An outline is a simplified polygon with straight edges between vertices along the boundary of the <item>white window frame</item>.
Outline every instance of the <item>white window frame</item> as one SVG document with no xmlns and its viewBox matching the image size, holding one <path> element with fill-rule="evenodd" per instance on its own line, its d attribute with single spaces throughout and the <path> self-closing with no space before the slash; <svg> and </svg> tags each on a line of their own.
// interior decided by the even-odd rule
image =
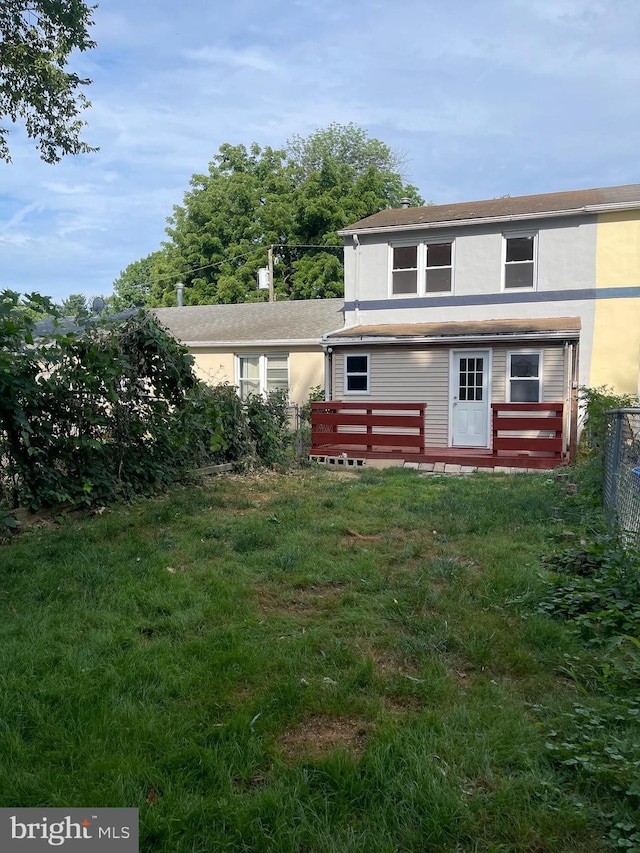
<svg viewBox="0 0 640 853">
<path fill-rule="evenodd" d="M 421 250 L 419 242 L 407 240 L 409 241 L 394 242 L 389 244 L 388 258 L 389 258 L 388 284 L 389 294 L 391 298 L 412 298 L 420 295 L 421 261 Z M 393 288 L 393 274 L 395 269 L 394 264 L 394 250 L 402 248 L 413 248 L 414 246 L 417 250 L 416 255 L 416 288 L 415 292 L 405 293 L 394 293 Z"/>
<path fill-rule="evenodd" d="M 290 391 L 291 386 L 290 381 L 290 354 L 287 352 L 244 352 L 235 354 L 235 372 L 236 380 L 235 384 L 241 399 L 245 399 L 242 395 L 241 359 L 258 358 L 258 372 L 259 388 L 258 393 L 264 396 L 268 393 L 267 383 L 268 367 L 268 360 L 275 357 L 282 358 L 286 358 L 287 364 L 287 391 Z"/>
<path fill-rule="evenodd" d="M 519 350 L 508 350 L 506 356 L 506 393 L 505 398 L 506 402 L 511 403 L 511 383 L 513 379 L 528 381 L 534 381 L 526 377 L 513 377 L 511 371 L 512 370 L 511 361 L 512 356 L 527 355 L 537 355 L 539 359 L 539 371 L 537 379 L 538 383 L 538 398 L 537 403 L 543 402 L 544 351 L 536 349 L 523 349 Z"/>
<path fill-rule="evenodd" d="M 538 253 L 538 231 L 523 231 L 503 232 L 501 267 L 501 290 L 508 293 L 527 292 L 531 292 L 537 290 L 538 265 L 537 257 Z M 509 262 L 509 264 L 522 263 L 532 263 L 533 268 L 532 273 L 532 285 L 525 287 L 506 287 L 507 251 L 507 240 L 517 238 L 533 238 L 533 253 L 532 261 L 520 262 Z"/>
<path fill-rule="evenodd" d="M 368 352 L 350 352 L 346 351 L 344 355 L 343 369 L 344 377 L 343 381 L 344 387 L 344 394 L 351 396 L 370 396 L 371 392 L 371 354 Z M 348 390 L 348 378 L 350 375 L 357 376 L 365 376 L 364 372 L 356 372 L 348 373 L 347 368 L 348 357 L 365 357 L 367 360 L 367 368 L 366 372 L 367 384 L 366 390 Z"/>
<path fill-rule="evenodd" d="M 455 291 L 455 238 L 449 235 L 434 235 L 428 238 L 417 241 L 395 241 L 388 244 L 388 294 L 390 299 L 402 299 L 422 297 L 435 298 L 439 296 L 453 295 Z M 450 267 L 431 267 L 430 269 L 451 269 L 451 286 L 449 291 L 435 291 L 427 292 L 426 288 L 427 268 L 427 245 L 451 244 L 451 262 Z M 395 248 L 417 247 L 416 291 L 409 293 L 393 293 L 394 254 Z"/>
</svg>

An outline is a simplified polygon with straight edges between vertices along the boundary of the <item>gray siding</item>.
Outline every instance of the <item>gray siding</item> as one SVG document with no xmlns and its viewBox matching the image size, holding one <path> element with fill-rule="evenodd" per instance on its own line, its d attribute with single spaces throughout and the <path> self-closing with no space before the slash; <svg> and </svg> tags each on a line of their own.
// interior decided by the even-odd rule
<svg viewBox="0 0 640 853">
<path fill-rule="evenodd" d="M 447 447 L 449 442 L 449 389 L 450 349 L 444 347 L 427 349 L 411 349 L 403 347 L 351 348 L 346 352 L 370 354 L 370 395 L 351 395 L 344 392 L 344 351 L 336 350 L 333 356 L 333 398 L 352 402 L 426 402 L 425 440 L 428 447 Z M 506 373 L 507 353 L 519 349 L 543 352 L 543 402 L 560 402 L 566 399 L 566 372 L 563 346 L 529 347 L 492 347 L 492 402 L 504 402 L 506 398 Z"/>
</svg>

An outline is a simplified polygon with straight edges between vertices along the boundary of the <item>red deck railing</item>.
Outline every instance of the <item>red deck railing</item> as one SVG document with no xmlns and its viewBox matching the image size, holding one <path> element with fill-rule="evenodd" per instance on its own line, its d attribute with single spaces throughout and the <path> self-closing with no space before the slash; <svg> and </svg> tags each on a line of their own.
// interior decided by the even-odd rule
<svg viewBox="0 0 640 853">
<path fill-rule="evenodd" d="M 419 454 L 425 451 L 425 403 L 387 403 L 326 401 L 311 404 L 312 422 L 312 454 L 334 455 L 343 452 L 347 447 L 356 451 L 387 453 L 397 451 L 400 456 L 408 453 Z"/>
<path fill-rule="evenodd" d="M 425 447 L 425 403 L 399 402 L 395 403 L 326 401 L 311 404 L 312 436 L 311 455 L 324 456 L 362 455 L 373 458 L 405 458 L 447 461 L 455 463 L 496 466 L 507 464 L 522 467 L 553 467 L 565 461 L 563 430 L 564 403 L 492 403 L 492 448 Z"/>
<path fill-rule="evenodd" d="M 564 454 L 563 429 L 563 403 L 493 403 L 492 408 L 493 453 L 497 456 L 501 453 L 518 454 L 543 454 L 555 459 L 562 459 Z"/>
</svg>

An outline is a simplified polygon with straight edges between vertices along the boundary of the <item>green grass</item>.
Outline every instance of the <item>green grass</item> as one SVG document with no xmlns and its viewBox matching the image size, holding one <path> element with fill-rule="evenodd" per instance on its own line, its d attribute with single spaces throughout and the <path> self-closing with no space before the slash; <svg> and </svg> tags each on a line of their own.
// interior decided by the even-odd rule
<svg viewBox="0 0 640 853">
<path fill-rule="evenodd" d="M 547 588 L 541 557 L 559 530 L 554 511 L 564 500 L 555 481 L 547 476 L 424 478 L 411 471 L 396 469 L 339 476 L 315 470 L 250 478 L 222 477 L 205 486 L 179 487 L 166 496 L 21 535 L 0 550 L 0 806 L 124 806 L 140 808 L 141 850 L 174 853 L 228 851 L 339 853 L 354 851 L 595 851 L 606 849 L 604 814 L 613 811 L 609 793 L 557 763 L 545 743 L 545 723 L 587 697 L 590 686 L 567 674 L 567 660 L 588 660 L 590 653 L 566 627 L 537 611 Z"/>
</svg>

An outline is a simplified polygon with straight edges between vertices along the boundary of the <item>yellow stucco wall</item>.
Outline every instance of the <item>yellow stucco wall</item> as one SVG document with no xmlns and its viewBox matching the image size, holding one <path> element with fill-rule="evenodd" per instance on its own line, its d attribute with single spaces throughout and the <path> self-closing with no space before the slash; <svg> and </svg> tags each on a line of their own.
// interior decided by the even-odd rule
<svg viewBox="0 0 640 853">
<path fill-rule="evenodd" d="M 311 388 L 319 385 L 324 387 L 324 356 L 320 345 L 313 349 L 308 348 L 280 347 L 267 348 L 260 347 L 235 348 L 233 352 L 227 350 L 212 348 L 190 349 L 194 357 L 197 375 L 204 381 L 210 384 L 220 384 L 226 382 L 235 385 L 235 356 L 239 354 L 289 353 L 289 364 L 290 398 L 291 402 L 301 404 L 307 401 Z"/>
<path fill-rule="evenodd" d="M 628 297 L 618 295 L 596 299 L 593 346 L 589 382 L 591 387 L 609 385 L 618 393 L 638 394 L 640 375 L 640 297 L 630 293 Z M 603 214 L 598 217 L 596 261 L 596 291 L 608 288 L 640 289 L 640 211 L 630 211 L 619 213 Z"/>
</svg>

